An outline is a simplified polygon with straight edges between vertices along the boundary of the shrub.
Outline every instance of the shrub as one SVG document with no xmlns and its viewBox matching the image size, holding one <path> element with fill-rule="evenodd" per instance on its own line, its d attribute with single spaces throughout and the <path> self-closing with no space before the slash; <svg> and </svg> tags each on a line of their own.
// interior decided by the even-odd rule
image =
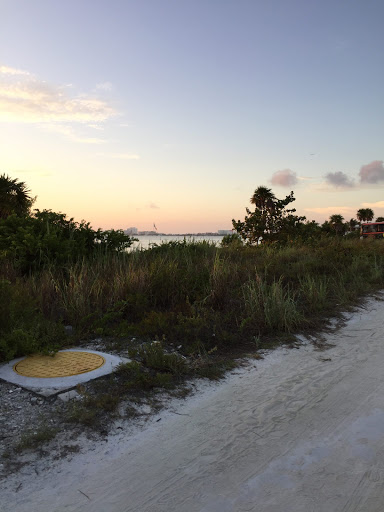
<svg viewBox="0 0 384 512">
<path fill-rule="evenodd" d="M 13 284 L 6 280 L 0 280 L 0 361 L 6 361 L 17 357 L 36 352 L 45 353 L 50 353 L 55 351 L 64 345 L 66 339 L 64 329 L 62 325 L 44 317 L 37 307 L 35 302 L 23 289 L 23 282 L 18 282 Z"/>
<path fill-rule="evenodd" d="M 84 258 L 88 258 L 96 252 L 116 251 L 118 252 L 130 247 L 134 240 L 119 230 L 101 231 L 100 229 L 96 231 L 91 228 L 89 223 L 83 221 L 79 223 L 67 218 L 65 214 L 52 212 L 51 210 L 35 210 L 32 216 L 19 217 L 15 213 L 4 219 L 0 219 L 0 254 L 4 257 L 12 260 L 13 264 L 24 273 L 40 269 L 50 265 L 61 266 L 78 261 Z"/>
</svg>

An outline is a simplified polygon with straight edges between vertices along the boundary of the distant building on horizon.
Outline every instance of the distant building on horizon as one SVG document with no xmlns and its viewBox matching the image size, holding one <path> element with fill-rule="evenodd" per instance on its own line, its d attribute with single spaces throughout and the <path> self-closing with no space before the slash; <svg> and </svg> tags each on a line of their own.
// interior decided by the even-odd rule
<svg viewBox="0 0 384 512">
<path fill-rule="evenodd" d="M 128 228 L 123 232 L 127 235 L 137 235 L 138 233 L 138 228 L 134 227 L 130 227 Z"/>
<path fill-rule="evenodd" d="M 225 236 L 226 235 L 231 235 L 233 232 L 233 230 L 218 230 L 218 234 L 221 235 Z"/>
<path fill-rule="evenodd" d="M 139 232 L 135 234 L 137 234 L 141 236 L 157 236 L 161 235 L 161 234 L 155 231 L 139 231 Z"/>
</svg>

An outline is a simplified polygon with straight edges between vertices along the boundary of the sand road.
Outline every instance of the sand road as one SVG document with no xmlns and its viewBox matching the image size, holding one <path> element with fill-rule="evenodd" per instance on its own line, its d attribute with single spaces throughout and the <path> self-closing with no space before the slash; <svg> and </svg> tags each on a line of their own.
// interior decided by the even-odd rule
<svg viewBox="0 0 384 512">
<path fill-rule="evenodd" d="M 167 413 L 162 414 L 146 429 L 118 442 L 112 439 L 100 449 L 80 456 L 67 463 L 63 462 L 57 471 L 21 479 L 18 493 L 13 492 L 16 481 L 5 489 L 0 504 L 1 511 L 27 512 L 238 512 L 242 511 L 277 512 L 384 512 L 384 301 L 371 299 L 356 313 L 349 315 L 344 326 L 323 338 L 334 346 L 325 351 L 318 351 L 310 344 L 302 346 L 299 350 L 279 349 L 231 375 L 222 383 L 197 394 Z"/>
</svg>

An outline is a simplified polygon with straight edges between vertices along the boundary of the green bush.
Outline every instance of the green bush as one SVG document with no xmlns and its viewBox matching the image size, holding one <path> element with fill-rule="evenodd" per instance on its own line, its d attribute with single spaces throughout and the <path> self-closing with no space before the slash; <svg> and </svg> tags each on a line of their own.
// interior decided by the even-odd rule
<svg viewBox="0 0 384 512">
<path fill-rule="evenodd" d="M 10 259 L 16 267 L 24 273 L 40 269 L 47 266 L 63 266 L 91 256 L 98 252 L 104 253 L 109 251 L 118 252 L 130 247 L 134 240 L 119 230 L 102 231 L 91 229 L 90 224 L 83 221 L 79 223 L 67 218 L 65 214 L 57 213 L 47 210 L 35 210 L 33 215 L 21 217 L 14 214 L 0 220 L 0 257 Z"/>
<path fill-rule="evenodd" d="M 42 353 L 50 353 L 56 351 L 65 344 L 66 337 L 62 324 L 54 322 L 49 319 L 44 317 L 37 307 L 35 302 L 23 289 L 23 282 L 13 283 L 4 279 L 0 281 L 0 361 L 6 361 L 21 356 L 37 352 Z"/>
<path fill-rule="evenodd" d="M 243 242 L 242 239 L 239 234 L 235 233 L 230 234 L 226 235 L 222 238 L 221 244 L 221 247 L 239 248 L 243 246 Z"/>
<path fill-rule="evenodd" d="M 157 341 L 150 343 L 143 346 L 138 349 L 130 351 L 130 357 L 138 357 L 142 364 L 148 368 L 159 371 L 176 375 L 180 375 L 186 372 L 186 364 L 184 359 L 177 353 L 166 353 L 161 343 Z"/>
</svg>

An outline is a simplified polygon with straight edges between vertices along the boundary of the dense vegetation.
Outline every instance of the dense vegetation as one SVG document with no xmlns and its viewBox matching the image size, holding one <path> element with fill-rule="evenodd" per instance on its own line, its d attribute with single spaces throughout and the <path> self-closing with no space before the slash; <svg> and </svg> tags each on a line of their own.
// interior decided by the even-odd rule
<svg viewBox="0 0 384 512">
<path fill-rule="evenodd" d="M 151 340 L 157 339 L 176 344 L 184 354 L 202 354 L 212 350 L 223 351 L 259 345 L 261 341 L 324 325 L 324 318 L 355 301 L 360 296 L 384 285 L 384 244 L 379 240 L 348 239 L 341 237 L 338 229 L 318 231 L 319 226 L 292 218 L 294 211 L 285 212 L 285 208 L 293 199 L 292 194 L 283 201 L 270 197 L 261 203 L 254 199 L 255 208 L 263 208 L 255 217 L 259 223 L 261 218 L 275 215 L 277 224 L 270 224 L 264 242 L 256 247 L 242 242 L 256 240 L 240 234 L 228 237 L 220 248 L 208 243 L 171 242 L 154 247 L 150 250 L 126 252 L 133 240 L 118 231 L 95 231 L 85 222 L 77 223 L 61 214 L 48 211 L 20 214 L 9 212 L 0 221 L 0 361 L 37 351 L 47 352 L 92 336 L 111 336 L 129 344 L 133 336 Z M 65 325 L 71 325 L 75 336 L 70 339 L 65 335 Z M 289 236 L 275 226 L 290 225 Z M 283 233 L 280 239 L 275 233 Z"/>
<path fill-rule="evenodd" d="M 209 350 L 216 346 L 220 349 L 232 348 L 245 343 L 256 343 L 261 336 L 289 333 L 317 326 L 323 317 L 334 313 L 337 308 L 353 303 L 358 296 L 382 286 L 384 277 L 384 245 L 381 241 L 325 239 L 313 245 L 301 245 L 218 248 L 206 243 L 168 243 L 142 252 L 96 254 L 91 258 L 79 260 L 64 267 L 52 265 L 24 275 L 12 261 L 2 259 L 0 293 L 0 356 L 2 360 L 37 350 L 47 350 L 61 346 L 65 341 L 63 325 L 72 325 L 78 339 L 96 335 L 113 335 L 123 339 L 135 336 L 163 339 L 182 345 L 182 351 L 189 354 Z"/>
</svg>

